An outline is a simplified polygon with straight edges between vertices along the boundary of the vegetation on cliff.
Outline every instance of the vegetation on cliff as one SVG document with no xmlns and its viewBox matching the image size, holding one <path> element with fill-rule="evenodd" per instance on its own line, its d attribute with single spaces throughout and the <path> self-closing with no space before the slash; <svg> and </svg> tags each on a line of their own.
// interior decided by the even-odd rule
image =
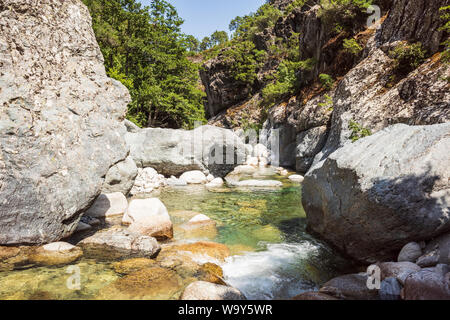
<svg viewBox="0 0 450 320">
<path fill-rule="evenodd" d="M 188 59 L 189 48 L 193 46 L 193 39 L 181 33 L 180 28 L 183 22 L 174 7 L 164 0 L 152 0 L 149 7 L 143 6 L 135 0 L 83 0 L 88 7 L 92 16 L 94 31 L 105 59 L 105 66 L 109 76 L 122 82 L 129 90 L 133 99 L 128 109 L 128 119 L 141 126 L 184 128 L 192 128 L 195 121 L 205 121 L 203 104 L 204 92 L 199 88 L 198 79 L 198 66 Z"/>
</svg>

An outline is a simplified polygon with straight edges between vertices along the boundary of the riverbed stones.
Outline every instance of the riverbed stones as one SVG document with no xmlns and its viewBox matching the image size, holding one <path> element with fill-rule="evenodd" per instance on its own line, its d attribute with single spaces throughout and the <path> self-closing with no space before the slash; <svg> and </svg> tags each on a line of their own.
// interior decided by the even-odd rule
<svg viewBox="0 0 450 320">
<path fill-rule="evenodd" d="M 411 274 L 420 271 L 421 269 L 419 266 L 411 262 L 386 262 L 378 264 L 379 268 L 380 267 L 382 279 L 391 278 L 396 278 L 403 286 L 407 277 Z"/>
<path fill-rule="evenodd" d="M 110 217 L 119 215 L 123 215 L 127 210 L 128 206 L 128 201 L 124 194 L 120 193 L 113 193 L 111 194 L 102 194 L 97 198 L 92 206 L 86 211 L 85 215 L 94 218 L 98 218 L 102 219 Z"/>
<path fill-rule="evenodd" d="M 30 260 L 33 264 L 41 266 L 61 266 L 70 264 L 78 260 L 83 256 L 83 252 L 80 248 L 65 242 L 55 242 L 36 248 L 30 256 Z"/>
<path fill-rule="evenodd" d="M 193 257 L 201 259 L 211 260 L 208 262 L 214 262 L 210 259 L 222 262 L 231 255 L 230 250 L 226 245 L 218 243 L 205 241 L 202 241 L 194 243 L 186 243 L 174 244 L 164 247 L 164 251 L 169 251 L 183 253 L 189 253 Z"/>
<path fill-rule="evenodd" d="M 246 300 L 245 296 L 238 290 L 234 288 L 203 281 L 196 281 L 198 282 L 191 283 L 184 291 L 181 297 L 181 300 L 191 300 L 195 301 L 204 300 Z"/>
<path fill-rule="evenodd" d="M 404 246 L 402 250 L 400 252 L 398 258 L 398 262 L 416 262 L 419 257 L 422 256 L 422 249 L 420 245 L 416 242 L 411 242 Z"/>
<path fill-rule="evenodd" d="M 204 184 L 208 182 L 207 178 L 203 172 L 198 170 L 196 171 L 191 171 L 183 173 L 179 178 L 185 181 L 189 184 Z"/>
<path fill-rule="evenodd" d="M 188 239 L 214 240 L 218 236 L 217 226 L 216 228 L 217 223 L 205 215 L 201 214 L 198 214 L 187 222 L 179 226 L 178 230 L 182 232 L 183 238 Z"/>
<path fill-rule="evenodd" d="M 425 252 L 424 256 L 420 257 L 417 262 L 420 266 L 421 263 L 424 267 L 434 266 L 438 264 L 446 264 L 450 265 L 450 232 L 434 239 L 427 244 L 424 251 Z M 429 257 L 428 258 L 429 262 L 425 265 L 425 258 Z"/>
<path fill-rule="evenodd" d="M 339 299 L 350 300 L 378 300 L 378 290 L 370 290 L 367 285 L 368 280 L 368 276 L 364 274 L 352 274 L 335 278 L 326 283 L 320 290 L 320 292 L 329 295 L 333 296 Z"/>
<path fill-rule="evenodd" d="M 157 198 L 150 198 L 148 199 L 135 199 L 130 202 L 128 209 L 123 218 L 122 223 L 129 226 L 129 231 L 153 237 L 159 240 L 165 240 L 173 238 L 173 225 L 165 205 Z"/>
<path fill-rule="evenodd" d="M 305 177 L 302 199 L 306 213 L 309 227 L 323 238 L 355 259 L 366 262 L 395 260 L 400 249 L 409 242 L 436 237 L 450 229 L 449 211 L 450 205 L 450 161 L 447 150 L 450 150 L 450 123 L 425 126 L 410 126 L 399 124 L 387 128 L 371 136 L 346 145 L 332 154 L 325 160 L 314 166 Z"/>
<path fill-rule="evenodd" d="M 69 236 L 74 232 L 82 214 L 101 192 L 105 177 L 110 167 L 126 158 L 129 150 L 123 138 L 126 131 L 123 121 L 130 98 L 128 91 L 120 82 L 106 77 L 103 57 L 92 29 L 91 16 L 82 1 L 61 1 L 43 0 L 38 3 L 32 1 L 4 0 L 1 5 L 0 34 L 0 147 L 0 179 L 1 183 L 0 202 L 0 245 L 39 245 L 56 241 Z"/>
<path fill-rule="evenodd" d="M 215 188 L 222 187 L 224 184 L 224 182 L 222 178 L 216 178 L 214 179 L 210 182 L 205 185 L 208 188 Z"/>
<path fill-rule="evenodd" d="M 137 271 L 117 280 L 99 291 L 97 299 L 106 300 L 166 300 L 176 298 L 178 292 L 182 290 L 183 286 L 183 281 L 174 271 L 156 266 Z"/>
<path fill-rule="evenodd" d="M 120 259 L 135 258 L 141 257 L 146 258 L 154 258 L 160 251 L 162 249 L 155 238 L 131 232 L 122 228 L 116 226 L 106 230 L 100 231 L 89 237 L 81 241 L 78 245 L 83 249 L 85 256 L 108 261 Z"/>
<path fill-rule="evenodd" d="M 406 280 L 404 288 L 403 297 L 404 300 L 450 300 L 450 268 L 446 265 L 438 268 L 427 268 L 415 273 L 411 274 Z"/>
<path fill-rule="evenodd" d="M 283 186 L 282 182 L 274 180 L 244 180 L 236 183 L 235 186 L 240 187 L 246 187 L 265 188 L 274 188 L 281 187 Z"/>
<path fill-rule="evenodd" d="M 116 273 L 123 275 L 127 275 L 143 269 L 151 267 L 155 265 L 156 261 L 152 259 L 144 258 L 133 258 L 135 259 L 130 259 L 122 261 L 116 262 L 113 264 L 113 268 Z"/>
</svg>

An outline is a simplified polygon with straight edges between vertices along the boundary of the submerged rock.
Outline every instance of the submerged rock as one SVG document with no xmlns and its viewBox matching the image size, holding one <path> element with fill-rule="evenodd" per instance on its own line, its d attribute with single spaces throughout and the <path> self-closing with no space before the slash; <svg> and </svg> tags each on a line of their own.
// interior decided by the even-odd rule
<svg viewBox="0 0 450 320">
<path fill-rule="evenodd" d="M 118 227 L 113 227 L 113 228 L 95 233 L 94 235 L 83 240 L 78 244 L 83 250 L 86 257 L 109 261 L 112 260 L 132 258 L 142 257 L 147 258 L 153 258 L 160 252 L 161 248 L 155 238 L 134 233 L 131 232 Z"/>
<path fill-rule="evenodd" d="M 196 300 L 194 301 L 203 300 L 246 300 L 245 296 L 238 290 L 234 288 L 230 287 L 202 281 L 198 281 L 191 284 L 186 288 L 181 297 L 181 300 Z"/>
<path fill-rule="evenodd" d="M 79 1 L 59 1 L 43 0 L 38 3 L 28 1 L 6 0 L 2 2 L 0 45 L 0 106 L 0 179 L 1 183 L 0 202 L 0 244 L 42 244 L 60 240 L 71 235 L 75 230 L 81 215 L 92 203 L 101 191 L 105 176 L 111 166 L 127 158 L 128 148 L 123 138 L 126 131 L 123 121 L 130 98 L 128 91 L 121 83 L 107 77 L 103 63 L 103 57 L 95 38 L 88 9 Z"/>
<path fill-rule="evenodd" d="M 450 221 L 448 217 L 450 205 L 450 161 L 447 150 L 450 150 L 450 123 L 427 126 L 419 126 L 395 125 L 373 135 L 343 147 L 312 168 L 305 178 L 302 198 L 308 221 L 309 228 L 352 257 L 361 261 L 372 262 L 394 259 L 401 248 L 409 242 L 435 237 L 450 229 Z"/>
<path fill-rule="evenodd" d="M 183 289 L 183 284 L 182 280 L 174 271 L 156 266 L 137 271 L 117 280 L 109 285 L 100 290 L 97 299 L 106 300 L 165 300 L 177 298 L 177 293 Z"/>
<path fill-rule="evenodd" d="M 34 250 L 30 257 L 30 260 L 33 264 L 41 266 L 59 266 L 71 264 L 79 259 L 83 256 L 83 252 L 80 248 L 64 242 L 57 242 L 45 245 Z"/>
<path fill-rule="evenodd" d="M 420 271 L 421 269 L 419 266 L 411 262 L 386 262 L 378 265 L 381 271 L 381 276 L 383 280 L 389 278 L 396 278 L 403 286 L 407 277 L 411 274 Z"/>
<path fill-rule="evenodd" d="M 206 239 L 213 240 L 217 237 L 218 233 L 216 226 L 217 224 L 216 222 L 203 214 L 199 214 L 194 217 L 186 223 L 179 226 L 178 229 L 182 234 L 183 239 Z"/>
<path fill-rule="evenodd" d="M 136 199 L 131 201 L 127 211 L 123 218 L 122 223 L 129 226 L 129 231 L 157 238 L 159 240 L 165 240 L 173 238 L 173 225 L 172 223 L 166 207 L 159 199 L 155 198 L 149 199 Z"/>
<path fill-rule="evenodd" d="M 149 167 L 144 169 L 138 168 L 138 175 L 131 190 L 131 194 L 134 195 L 147 193 L 151 193 L 155 189 L 161 188 L 167 184 L 167 182 L 164 176 L 159 174 L 155 169 Z"/>
<path fill-rule="evenodd" d="M 154 266 L 156 263 L 156 261 L 151 259 L 145 258 L 133 258 L 135 259 L 130 259 L 114 263 L 113 266 L 114 271 L 122 275 L 126 275 L 131 274 L 137 271 Z"/>
<path fill-rule="evenodd" d="M 169 251 L 183 253 L 189 253 L 190 255 L 199 259 L 204 259 L 208 260 L 212 259 L 214 260 L 223 261 L 231 255 L 230 250 L 226 245 L 218 243 L 212 242 L 201 241 L 201 242 L 181 244 L 174 244 L 164 247 L 163 251 Z"/>
</svg>

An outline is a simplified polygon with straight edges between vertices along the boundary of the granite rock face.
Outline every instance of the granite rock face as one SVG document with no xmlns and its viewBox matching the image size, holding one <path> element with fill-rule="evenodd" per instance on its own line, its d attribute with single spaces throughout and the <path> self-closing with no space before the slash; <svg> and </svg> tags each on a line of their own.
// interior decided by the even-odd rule
<svg viewBox="0 0 450 320">
<path fill-rule="evenodd" d="M 306 176 L 303 186 L 303 200 L 309 227 L 328 241 L 355 259 L 370 263 L 378 261 L 394 260 L 404 245 L 412 241 L 420 241 L 436 237 L 450 229 L 449 211 L 450 205 L 450 179 L 448 150 L 450 150 L 450 123 L 427 126 L 419 126 L 395 125 L 373 135 L 339 149 L 322 162 L 314 166 Z"/>
<path fill-rule="evenodd" d="M 39 244 L 52 242 L 71 235 L 76 228 L 81 215 L 92 203 L 101 191 L 105 176 L 110 167 L 126 158 L 128 149 L 123 138 L 126 130 L 122 123 L 130 97 L 125 87 L 106 76 L 101 52 L 97 44 L 91 25 L 91 18 L 87 9 L 79 0 L 58 1 L 2 0 L 0 4 L 0 119 L 0 244 Z"/>
</svg>

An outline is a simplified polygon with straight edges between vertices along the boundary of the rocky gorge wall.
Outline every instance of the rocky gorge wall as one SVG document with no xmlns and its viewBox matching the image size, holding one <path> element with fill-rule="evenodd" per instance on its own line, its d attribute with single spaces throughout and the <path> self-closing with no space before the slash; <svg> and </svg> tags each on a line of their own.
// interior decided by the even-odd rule
<svg viewBox="0 0 450 320">
<path fill-rule="evenodd" d="M 102 55 L 96 41 L 91 25 L 91 17 L 86 7 L 78 0 L 59 1 L 49 0 L 0 0 L 0 233 L 0 244 L 35 244 L 46 243 L 61 239 L 73 233 L 83 212 L 90 206 L 101 191 L 105 176 L 110 167 L 126 158 L 129 150 L 123 138 L 126 131 L 123 121 L 130 98 L 127 89 L 118 82 L 107 77 L 104 68 Z"/>
<path fill-rule="evenodd" d="M 443 43 L 449 36 L 442 28 L 443 22 L 439 8 L 450 4 L 449 0 L 377 1 L 381 8 L 382 18 L 368 28 L 365 21 L 354 22 L 354 35 L 344 33 L 331 37 L 319 13 L 321 9 L 313 3 L 293 12 L 277 22 L 273 30 L 267 30 L 265 39 L 282 35 L 287 38 L 292 32 L 299 32 L 299 47 L 302 59 L 312 58 L 318 61 L 311 70 L 298 72 L 301 88 L 298 94 L 275 104 L 269 110 L 263 126 L 263 142 L 271 141 L 273 135 L 279 136 L 279 147 L 271 152 L 280 157 L 280 165 L 294 168 L 301 173 L 306 173 L 303 191 L 303 202 L 311 230 L 354 259 L 367 263 L 394 258 L 403 246 L 410 241 L 429 240 L 449 231 L 448 209 L 450 205 L 448 176 L 448 141 L 450 110 L 449 64 L 442 60 Z M 229 95 L 233 88 L 221 91 L 204 74 L 202 78 L 206 87 L 216 88 L 216 94 L 223 98 L 209 101 L 217 110 L 209 123 L 230 128 L 243 119 L 257 123 L 265 120 L 264 112 L 260 111 L 261 93 L 257 87 L 251 98 L 240 100 L 238 96 Z M 420 43 L 427 56 L 419 65 L 400 75 L 398 62 L 392 52 L 406 43 Z M 350 35 L 363 49 L 355 55 L 343 50 L 343 40 Z M 321 73 L 333 75 L 336 81 L 332 87 L 325 89 L 316 78 Z M 226 71 L 221 64 L 221 71 L 210 78 L 227 82 Z M 208 62 L 206 69 L 211 71 L 221 63 L 220 56 Z M 220 99 L 230 101 L 227 105 L 219 103 Z M 370 139 L 380 139 L 379 145 Z"/>
</svg>

